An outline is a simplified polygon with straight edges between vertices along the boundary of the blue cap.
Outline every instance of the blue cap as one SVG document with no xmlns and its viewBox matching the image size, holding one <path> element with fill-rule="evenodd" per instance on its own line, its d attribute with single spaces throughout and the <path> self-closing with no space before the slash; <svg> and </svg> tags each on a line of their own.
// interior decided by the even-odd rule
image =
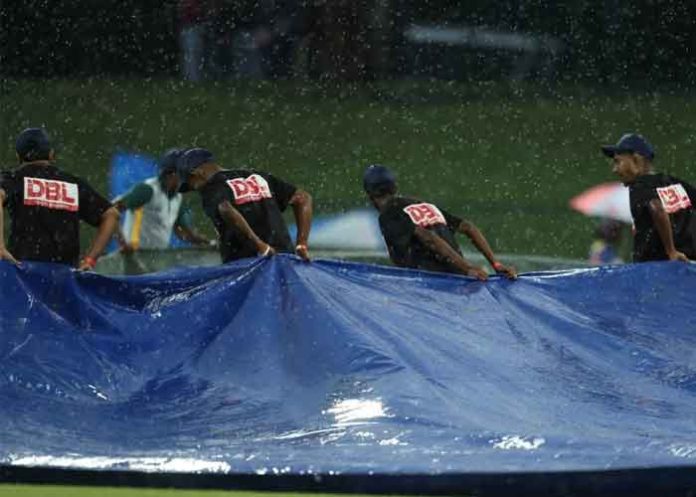
<svg viewBox="0 0 696 497">
<path fill-rule="evenodd" d="M 654 160 L 655 154 L 654 147 L 641 135 L 633 133 L 629 133 L 623 135 L 619 140 L 616 145 L 607 145 L 601 147 L 602 152 L 609 157 L 613 157 L 618 154 L 625 153 L 636 153 L 650 160 Z"/>
<path fill-rule="evenodd" d="M 16 151 L 22 161 L 26 161 L 41 160 L 48 159 L 52 147 L 51 146 L 49 137 L 45 130 L 41 128 L 27 128 L 20 133 L 16 141 Z"/>
<path fill-rule="evenodd" d="M 396 185 L 396 177 L 392 171 L 386 167 L 378 164 L 374 164 L 367 167 L 363 176 L 363 185 L 364 189 L 368 194 L 388 192 L 388 191 L 393 190 Z"/>
<path fill-rule="evenodd" d="M 178 173 L 177 167 L 178 161 L 180 157 L 187 149 L 171 148 L 164 153 L 160 158 L 158 162 L 159 172 L 160 176 L 164 176 L 173 173 Z"/>
<path fill-rule="evenodd" d="M 177 169 L 180 180 L 180 192 L 185 192 L 190 191 L 190 187 L 187 182 L 191 173 L 198 167 L 204 164 L 212 162 L 214 159 L 212 153 L 206 149 L 202 148 L 192 148 L 184 151 L 177 161 Z"/>
</svg>

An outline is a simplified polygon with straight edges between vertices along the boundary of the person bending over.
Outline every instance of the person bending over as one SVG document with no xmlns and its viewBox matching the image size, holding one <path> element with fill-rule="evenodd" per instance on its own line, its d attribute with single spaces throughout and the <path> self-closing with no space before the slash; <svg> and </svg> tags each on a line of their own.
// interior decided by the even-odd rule
<svg viewBox="0 0 696 497">
<path fill-rule="evenodd" d="M 257 255 L 268 256 L 277 253 L 295 253 L 305 261 L 309 261 L 308 239 L 312 220 L 312 199 L 308 193 L 268 173 L 244 169 L 224 169 L 216 163 L 211 152 L 202 148 L 194 148 L 186 151 L 178 162 L 178 167 L 182 192 L 193 190 L 198 191 L 205 213 L 212 221 L 219 235 L 219 247 L 223 263 Z M 282 214 L 288 206 L 292 207 L 297 225 L 297 237 L 294 248 Z"/>
<path fill-rule="evenodd" d="M 371 165 L 365 170 L 363 178 L 363 187 L 371 203 L 379 212 L 379 224 L 392 262 L 397 266 L 441 272 L 457 273 L 472 276 L 482 281 L 487 280 L 487 273 L 483 268 L 475 266 L 464 258 L 455 237 L 455 233 L 462 233 L 469 237 L 473 244 L 484 256 L 496 272 L 512 279 L 518 277 L 515 269 L 503 264 L 496 259 L 485 237 L 473 223 L 463 220 L 432 204 L 418 199 L 397 195 L 396 177 L 391 170 L 381 165 Z"/>
<path fill-rule="evenodd" d="M 3 173 L 0 182 L 0 258 L 17 264 L 21 261 L 37 261 L 64 264 L 76 267 L 81 270 L 92 270 L 118 225 L 119 211 L 83 179 L 59 169 L 55 164 L 55 152 L 46 131 L 40 128 L 28 128 L 21 132 L 16 141 L 16 152 L 20 167 Z M 97 232 L 89 248 L 80 259 L 80 220 L 97 228 Z M 9 244 L 5 245 L 3 225 L 5 207 L 11 220 Z"/>
</svg>

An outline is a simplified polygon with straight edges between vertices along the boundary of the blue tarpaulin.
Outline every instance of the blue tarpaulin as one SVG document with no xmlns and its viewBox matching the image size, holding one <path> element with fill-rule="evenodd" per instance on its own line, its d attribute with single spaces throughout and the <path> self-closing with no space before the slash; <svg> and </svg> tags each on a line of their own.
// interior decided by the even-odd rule
<svg viewBox="0 0 696 497">
<path fill-rule="evenodd" d="M 696 466 L 696 266 L 680 263 L 655 263 L 524 275 L 515 283 L 495 276 L 486 284 L 462 277 L 335 261 L 302 262 L 290 255 L 204 268 L 181 268 L 153 275 L 121 278 L 79 273 L 59 265 L 27 263 L 20 269 L 0 261 L 0 464 L 16 466 L 260 474 L 442 473 L 570 471 Z"/>
</svg>

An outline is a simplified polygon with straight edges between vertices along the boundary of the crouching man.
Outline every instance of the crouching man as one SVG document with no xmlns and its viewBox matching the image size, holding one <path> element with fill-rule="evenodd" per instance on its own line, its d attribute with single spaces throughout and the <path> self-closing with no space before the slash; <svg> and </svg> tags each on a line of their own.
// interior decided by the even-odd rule
<svg viewBox="0 0 696 497">
<path fill-rule="evenodd" d="M 464 259 L 454 234 L 458 232 L 467 235 L 478 250 L 484 255 L 495 271 L 511 279 L 518 277 L 514 268 L 506 266 L 496 259 L 486 239 L 473 223 L 458 218 L 430 203 L 397 194 L 396 178 L 392 171 L 382 165 L 371 165 L 365 170 L 363 178 L 363 187 L 372 204 L 379 212 L 379 222 L 392 262 L 398 266 L 432 271 L 458 273 L 474 277 L 482 281 L 487 280 L 487 272 Z"/>
<path fill-rule="evenodd" d="M 194 148 L 186 151 L 179 160 L 178 167 L 182 192 L 194 190 L 199 192 L 205 213 L 212 221 L 219 235 L 219 247 L 223 263 L 257 255 L 268 256 L 278 253 L 294 253 L 309 262 L 308 240 L 312 218 L 312 199 L 308 193 L 268 173 L 244 169 L 224 169 L 216 163 L 211 152 L 201 148 Z M 288 206 L 292 207 L 297 225 L 297 238 L 294 247 L 282 214 Z"/>
</svg>

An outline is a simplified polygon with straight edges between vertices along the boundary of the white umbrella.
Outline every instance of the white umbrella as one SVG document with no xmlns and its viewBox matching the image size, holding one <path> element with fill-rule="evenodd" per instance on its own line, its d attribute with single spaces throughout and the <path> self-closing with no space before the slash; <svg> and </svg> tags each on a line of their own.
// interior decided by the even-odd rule
<svg viewBox="0 0 696 497">
<path fill-rule="evenodd" d="M 379 225 L 377 212 L 371 209 L 354 209 L 342 214 L 319 216 L 313 220 L 311 234 L 311 247 L 317 249 L 338 249 L 350 251 L 374 251 L 386 254 L 386 249 Z M 290 232 L 294 238 L 296 231 L 296 226 L 290 226 Z"/>
<path fill-rule="evenodd" d="M 570 201 L 571 208 L 589 216 L 605 218 L 616 220 L 628 223 L 632 223 L 632 218 L 630 210 L 629 191 L 627 187 L 618 182 L 610 182 L 597 185 L 572 198 Z"/>
</svg>

